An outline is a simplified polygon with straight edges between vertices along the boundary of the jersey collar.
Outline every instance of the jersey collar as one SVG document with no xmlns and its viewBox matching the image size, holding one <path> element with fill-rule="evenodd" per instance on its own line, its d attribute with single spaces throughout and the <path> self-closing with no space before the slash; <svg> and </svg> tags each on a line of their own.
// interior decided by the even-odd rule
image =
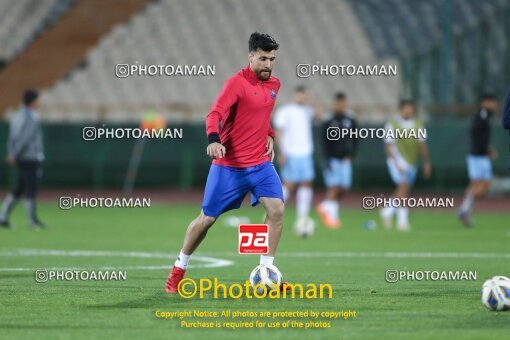
<svg viewBox="0 0 510 340">
<path fill-rule="evenodd" d="M 243 71 L 243 73 L 244 77 L 250 81 L 255 83 L 262 82 L 257 76 L 251 68 L 249 64 L 248 65 Z"/>
</svg>

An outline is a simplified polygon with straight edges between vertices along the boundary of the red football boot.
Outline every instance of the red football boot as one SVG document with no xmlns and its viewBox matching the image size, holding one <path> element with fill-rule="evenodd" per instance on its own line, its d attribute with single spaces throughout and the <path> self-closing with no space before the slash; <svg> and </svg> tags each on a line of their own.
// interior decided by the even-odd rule
<svg viewBox="0 0 510 340">
<path fill-rule="evenodd" d="M 178 267 L 174 266 L 171 272 L 166 280 L 165 287 L 165 291 L 168 293 L 178 293 L 178 287 L 180 282 L 183 278 L 186 271 L 186 270 L 182 269 Z"/>
<path fill-rule="evenodd" d="M 325 227 L 331 229 L 337 229 L 341 228 L 341 223 L 340 219 L 335 219 L 332 217 L 330 215 L 326 210 L 322 204 L 320 204 L 316 206 L 317 211 Z"/>
<path fill-rule="evenodd" d="M 289 284 L 290 283 L 286 281 L 282 281 L 281 285 L 280 286 L 280 291 L 284 291 L 291 290 L 291 288 Z"/>
</svg>

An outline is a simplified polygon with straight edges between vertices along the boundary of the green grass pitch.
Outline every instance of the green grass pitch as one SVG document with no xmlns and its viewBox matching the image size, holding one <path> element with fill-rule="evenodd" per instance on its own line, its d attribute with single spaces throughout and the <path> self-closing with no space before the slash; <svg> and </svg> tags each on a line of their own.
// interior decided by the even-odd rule
<svg viewBox="0 0 510 340">
<path fill-rule="evenodd" d="M 261 338 L 281 339 L 398 338 L 501 339 L 509 336 L 510 312 L 490 312 L 480 303 L 480 289 L 484 280 L 495 275 L 510 275 L 509 259 L 510 228 L 507 214 L 487 213 L 475 214 L 477 227 L 470 229 L 461 228 L 452 211 L 411 211 L 412 232 L 383 231 L 376 212 L 347 209 L 342 212 L 344 227 L 337 231 L 324 229 L 318 221 L 316 233 L 311 239 L 298 239 L 291 231 L 293 208 L 287 210 L 284 234 L 275 263 L 288 281 L 304 283 L 330 283 L 334 286 L 333 299 L 282 299 L 278 300 L 232 299 L 194 298 L 189 300 L 165 294 L 163 288 L 168 269 L 135 269 L 142 267 L 170 267 L 180 247 L 187 223 L 198 213 L 198 205 L 159 204 L 147 209 L 87 209 L 59 210 L 56 204 L 41 204 L 40 216 L 50 225 L 47 231 L 35 232 L 28 228 L 22 211 L 19 207 L 12 218 L 14 230 L 0 230 L 0 338 L 76 339 L 105 338 L 118 339 L 197 339 L 214 337 L 218 339 Z M 357 318 L 328 320 L 332 327 L 327 329 L 181 329 L 179 320 L 163 320 L 155 317 L 155 310 L 180 311 L 193 310 L 293 311 L 298 310 L 331 311 L 352 310 L 357 312 Z M 223 284 L 243 283 L 258 263 L 258 255 L 237 255 L 237 229 L 224 227 L 226 216 L 247 216 L 257 223 L 263 217 L 262 209 L 245 207 L 221 217 L 195 255 L 206 256 L 233 261 L 233 265 L 215 268 L 194 267 L 188 270 L 187 278 L 217 277 Z M 94 282 L 86 281 L 36 283 L 34 279 L 35 268 L 127 268 L 127 281 Z M 477 281 L 422 281 L 387 283 L 384 274 L 387 269 L 477 271 Z M 53 256 L 46 253 L 17 255 L 31 250 L 88 251 L 166 253 L 172 257 L 70 256 Z M 371 232 L 362 228 L 363 221 L 377 219 L 379 227 Z M 490 259 L 476 254 L 497 254 Z"/>
</svg>

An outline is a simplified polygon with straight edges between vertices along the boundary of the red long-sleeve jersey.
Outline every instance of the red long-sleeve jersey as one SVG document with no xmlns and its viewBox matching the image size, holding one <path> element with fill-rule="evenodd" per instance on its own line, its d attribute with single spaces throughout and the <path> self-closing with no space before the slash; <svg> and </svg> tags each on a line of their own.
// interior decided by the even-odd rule
<svg viewBox="0 0 510 340">
<path fill-rule="evenodd" d="M 206 119 L 206 132 L 208 137 L 213 133 L 218 133 L 222 144 L 226 149 L 226 154 L 224 158 L 214 160 L 213 163 L 219 165 L 240 168 L 244 168 L 257 165 L 270 160 L 269 156 L 263 156 L 266 151 L 267 136 L 274 138 L 274 133 L 271 127 L 270 118 L 280 86 L 280 81 L 274 77 L 262 82 L 248 66 L 231 77 L 226 81 L 222 90 L 212 107 Z"/>
</svg>

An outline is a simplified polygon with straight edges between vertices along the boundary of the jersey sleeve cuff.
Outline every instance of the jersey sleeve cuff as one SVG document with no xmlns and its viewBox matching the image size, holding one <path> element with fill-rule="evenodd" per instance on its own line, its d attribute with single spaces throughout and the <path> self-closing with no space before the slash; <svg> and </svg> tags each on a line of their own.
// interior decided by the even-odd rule
<svg viewBox="0 0 510 340">
<path fill-rule="evenodd" d="M 208 140 L 209 144 L 216 143 L 221 143 L 220 137 L 218 133 L 214 132 L 208 135 Z"/>
</svg>

